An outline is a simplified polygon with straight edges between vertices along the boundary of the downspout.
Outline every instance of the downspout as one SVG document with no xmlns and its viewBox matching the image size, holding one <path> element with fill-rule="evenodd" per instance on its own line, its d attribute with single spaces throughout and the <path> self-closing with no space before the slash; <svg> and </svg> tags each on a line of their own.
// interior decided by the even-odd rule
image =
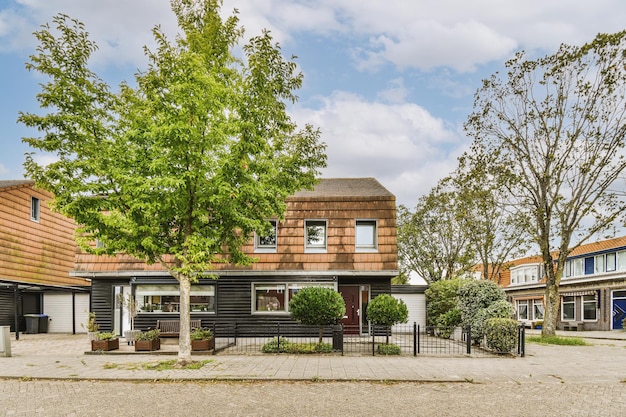
<svg viewBox="0 0 626 417">
<path fill-rule="evenodd" d="M 16 282 L 14 285 L 14 299 L 15 321 L 15 330 L 16 340 L 19 340 L 19 320 L 18 307 L 18 303 L 19 295 L 18 297 L 19 289 L 18 285 Z"/>
</svg>

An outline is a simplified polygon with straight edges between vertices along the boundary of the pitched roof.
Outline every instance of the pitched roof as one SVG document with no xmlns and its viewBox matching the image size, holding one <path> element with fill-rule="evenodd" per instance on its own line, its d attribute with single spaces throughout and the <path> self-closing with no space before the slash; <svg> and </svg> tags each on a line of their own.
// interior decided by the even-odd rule
<svg viewBox="0 0 626 417">
<path fill-rule="evenodd" d="M 606 240 L 585 244 L 582 245 L 574 249 L 569 255 L 569 257 L 574 257 L 582 255 L 589 254 L 606 251 L 612 249 L 622 248 L 626 247 L 626 236 L 622 236 Z"/>
<path fill-rule="evenodd" d="M 31 180 L 0 180 L 0 189 L 5 189 L 23 186 L 28 185 L 34 185 L 35 182 Z"/>
<path fill-rule="evenodd" d="M 321 179 L 315 186 L 313 190 L 302 190 L 295 193 L 291 198 L 294 199 L 332 199 L 336 198 L 345 199 L 360 198 L 395 199 L 395 196 L 383 186 L 374 178 L 331 178 Z"/>
</svg>

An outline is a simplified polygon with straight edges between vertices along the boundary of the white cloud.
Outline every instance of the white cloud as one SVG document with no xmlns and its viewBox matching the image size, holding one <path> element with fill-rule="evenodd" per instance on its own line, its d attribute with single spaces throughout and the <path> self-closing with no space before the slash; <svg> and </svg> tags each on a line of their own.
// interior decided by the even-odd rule
<svg viewBox="0 0 626 417">
<path fill-rule="evenodd" d="M 345 92 L 335 92 L 329 97 L 322 99 L 322 106 L 318 109 L 298 108 L 294 110 L 294 118 L 299 124 L 310 123 L 320 128 L 323 141 L 327 143 L 328 167 L 324 172 L 324 177 L 376 177 L 396 195 L 399 204 L 413 205 L 417 197 L 429 191 L 439 179 L 451 172 L 456 164 L 456 159 L 466 144 L 464 139 L 445 125 L 442 120 L 434 117 L 423 108 L 413 103 L 389 104 L 367 101 L 357 95 Z"/>
</svg>

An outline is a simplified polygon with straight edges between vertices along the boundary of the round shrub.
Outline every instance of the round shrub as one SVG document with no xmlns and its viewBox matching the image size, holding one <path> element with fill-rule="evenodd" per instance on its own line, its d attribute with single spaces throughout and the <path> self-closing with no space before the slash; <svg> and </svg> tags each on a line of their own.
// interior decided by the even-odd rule
<svg viewBox="0 0 626 417">
<path fill-rule="evenodd" d="M 484 331 L 487 344 L 487 347 L 499 353 L 505 354 L 510 352 L 516 346 L 517 340 L 518 325 L 517 321 L 510 318 L 490 318 L 485 321 Z"/>
<path fill-rule="evenodd" d="M 379 344 L 377 350 L 380 355 L 400 355 L 401 351 L 399 346 L 395 344 Z"/>
<path fill-rule="evenodd" d="M 391 326 L 397 323 L 406 323 L 408 319 L 408 309 L 403 300 L 399 300 L 388 294 L 380 294 L 370 302 L 367 308 L 367 316 L 370 321 L 375 324 L 382 325 Z"/>
</svg>

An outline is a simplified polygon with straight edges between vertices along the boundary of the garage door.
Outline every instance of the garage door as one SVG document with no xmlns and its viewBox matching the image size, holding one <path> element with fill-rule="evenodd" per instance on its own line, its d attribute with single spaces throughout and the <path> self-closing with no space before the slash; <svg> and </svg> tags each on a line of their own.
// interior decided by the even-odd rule
<svg viewBox="0 0 626 417">
<path fill-rule="evenodd" d="M 426 323 L 426 311 L 425 294 L 402 294 L 392 293 L 392 296 L 397 299 L 403 300 L 407 306 L 409 314 L 407 323 L 394 326 L 397 328 L 392 328 L 392 331 L 398 331 L 398 329 L 406 329 L 408 324 L 412 326 L 415 322 L 418 326 L 424 327 Z"/>
<path fill-rule="evenodd" d="M 73 300 L 72 294 L 44 294 L 44 300 L 43 313 L 49 316 L 48 329 L 48 333 L 72 333 L 75 328 L 76 333 L 86 333 L 86 329 L 81 325 L 87 322 L 89 307 L 89 294 L 75 294 L 74 303 L 75 301 L 75 317 L 73 318 L 72 300 Z"/>
</svg>

